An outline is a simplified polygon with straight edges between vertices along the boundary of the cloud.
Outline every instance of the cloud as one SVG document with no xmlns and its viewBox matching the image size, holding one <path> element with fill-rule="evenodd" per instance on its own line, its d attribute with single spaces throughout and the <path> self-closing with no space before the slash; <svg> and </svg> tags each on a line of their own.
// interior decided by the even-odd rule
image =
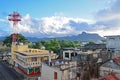
<svg viewBox="0 0 120 80">
<path fill-rule="evenodd" d="M 108 4 L 110 5 L 105 8 L 101 10 L 99 10 L 95 17 L 96 17 L 96 20 L 103 21 L 111 20 L 116 19 L 120 19 L 120 7 L 119 3 L 120 5 L 120 0 L 110 0 L 112 1 Z"/>
<path fill-rule="evenodd" d="M 110 0 L 109 2 L 109 6 L 107 6 L 107 7 L 103 9 L 98 11 L 95 16 L 96 23 L 94 24 L 93 25 L 94 29 L 93 27 L 94 30 L 92 31 L 100 34 L 103 35 L 120 35 L 120 7 L 119 3 L 120 5 L 120 0 Z"/>
<path fill-rule="evenodd" d="M 0 30 L 0 36 L 2 37 L 10 35 L 11 32 L 3 30 Z"/>
<path fill-rule="evenodd" d="M 23 34 L 27 36 L 40 37 L 57 37 L 71 35 L 76 35 L 84 31 L 92 33 L 97 33 L 101 35 L 101 36 L 110 35 L 119 35 L 120 33 L 120 5 L 120 0 L 109 0 L 108 3 L 109 5 L 103 9 L 99 10 L 94 16 L 95 20 L 94 21 L 92 20 L 80 18 L 69 17 L 65 17 L 63 14 L 63 12 L 61 15 L 57 15 L 57 12 L 55 16 L 48 17 L 36 18 L 31 17 L 29 14 L 26 14 L 26 15 L 22 17 L 22 20 L 15 29 L 18 32 Z M 10 23 L 11 27 L 12 30 L 13 28 L 12 23 Z M 0 19 L 0 23 L 1 22 L 5 20 Z"/>
<path fill-rule="evenodd" d="M 81 31 L 82 26 L 84 27 L 88 27 L 84 25 L 88 25 L 88 24 L 93 22 L 90 20 L 79 18 L 73 18 L 62 16 L 54 16 L 50 17 L 36 18 L 32 18 L 28 13 L 27 15 L 23 17 L 21 22 L 17 25 L 18 26 L 13 28 L 12 23 L 9 24 L 11 24 L 11 28 L 17 32 L 24 34 L 28 36 L 29 34 L 29 36 L 44 37 L 57 37 L 61 36 L 74 35 L 78 34 L 83 31 Z M 82 25 L 81 28 L 77 28 L 80 27 L 75 25 L 79 24 L 77 25 L 81 24 Z"/>
<path fill-rule="evenodd" d="M 0 19 L 0 22 L 6 22 L 6 20 L 2 19 Z"/>
</svg>

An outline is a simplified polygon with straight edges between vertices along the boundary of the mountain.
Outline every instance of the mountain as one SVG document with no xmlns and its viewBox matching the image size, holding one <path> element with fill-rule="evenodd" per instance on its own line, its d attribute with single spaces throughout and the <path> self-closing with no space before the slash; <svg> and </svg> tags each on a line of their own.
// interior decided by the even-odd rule
<svg viewBox="0 0 120 80">
<path fill-rule="evenodd" d="M 2 41 L 7 37 L 0 37 L 0 41 Z"/>
<path fill-rule="evenodd" d="M 56 37 L 57 40 L 62 40 L 75 41 L 95 41 L 93 42 L 99 41 L 103 39 L 104 38 L 95 33 L 91 34 L 91 33 L 82 32 L 81 34 L 77 35 L 70 36 L 60 37 Z M 27 37 L 29 41 L 34 42 L 35 42 L 43 40 L 50 40 L 54 38 L 41 38 L 31 37 Z"/>
</svg>

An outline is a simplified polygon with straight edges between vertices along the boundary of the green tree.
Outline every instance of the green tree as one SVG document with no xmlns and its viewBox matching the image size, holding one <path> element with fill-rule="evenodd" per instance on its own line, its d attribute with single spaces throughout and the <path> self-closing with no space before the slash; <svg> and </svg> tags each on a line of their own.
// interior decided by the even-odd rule
<svg viewBox="0 0 120 80">
<path fill-rule="evenodd" d="M 68 42 L 66 40 L 62 40 L 60 41 L 59 41 L 61 48 L 69 47 L 68 46 Z"/>
<path fill-rule="evenodd" d="M 47 41 L 46 41 L 44 46 L 45 46 L 47 50 L 51 50 L 55 52 L 55 53 L 59 53 L 61 47 L 58 41 L 59 40 L 54 39 L 53 40 Z"/>
<path fill-rule="evenodd" d="M 10 47 L 12 42 L 12 35 L 11 35 L 7 37 L 6 37 L 3 42 L 3 45 L 7 45 L 5 46 Z"/>
<path fill-rule="evenodd" d="M 96 43 L 91 41 L 87 44 L 94 44 Z"/>
<path fill-rule="evenodd" d="M 11 35 L 7 37 L 3 40 L 3 45 L 7 45 L 5 46 L 10 47 L 12 43 L 12 35 Z M 18 43 L 21 42 L 25 44 L 28 42 L 28 39 L 21 34 L 18 34 L 17 37 L 17 41 Z"/>
<path fill-rule="evenodd" d="M 73 41 L 69 41 L 71 42 L 68 42 L 68 47 L 76 47 L 76 45 Z"/>
<path fill-rule="evenodd" d="M 28 43 L 28 39 L 24 36 L 21 34 L 16 35 L 18 36 L 18 42 L 21 42 L 25 44 Z"/>
<path fill-rule="evenodd" d="M 40 42 L 36 42 L 34 48 L 40 49 L 42 45 L 42 43 Z"/>
<path fill-rule="evenodd" d="M 70 41 L 63 40 L 59 41 L 61 48 L 70 47 L 78 47 L 78 43 L 74 41 Z"/>
</svg>

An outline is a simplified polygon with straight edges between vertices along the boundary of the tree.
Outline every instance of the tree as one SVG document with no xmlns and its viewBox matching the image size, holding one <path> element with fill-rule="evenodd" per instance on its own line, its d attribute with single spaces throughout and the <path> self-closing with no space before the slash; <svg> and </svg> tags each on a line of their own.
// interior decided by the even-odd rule
<svg viewBox="0 0 120 80">
<path fill-rule="evenodd" d="M 6 37 L 3 42 L 3 45 L 7 45 L 5 46 L 10 47 L 12 42 L 12 35 L 11 35 L 7 37 Z"/>
<path fill-rule="evenodd" d="M 94 44 L 96 43 L 91 41 L 87 44 Z"/>
<path fill-rule="evenodd" d="M 47 50 L 51 50 L 55 52 L 55 53 L 59 53 L 60 49 L 61 48 L 59 43 L 58 40 L 54 39 L 53 40 L 47 41 L 46 41 L 44 46 L 45 46 Z"/>
<path fill-rule="evenodd" d="M 69 47 L 68 46 L 68 42 L 66 40 L 62 40 L 60 41 L 59 41 L 61 48 Z"/>
<path fill-rule="evenodd" d="M 34 46 L 34 48 L 40 49 L 42 47 L 42 43 L 40 42 L 36 42 Z"/>
<path fill-rule="evenodd" d="M 3 41 L 3 45 L 7 45 L 5 46 L 10 47 L 12 43 L 12 33 L 10 36 L 6 37 Z M 28 39 L 21 34 L 18 34 L 17 37 L 17 41 L 20 42 L 24 43 L 25 45 L 28 41 Z"/>
<path fill-rule="evenodd" d="M 61 48 L 72 47 L 78 47 L 78 43 L 74 41 L 70 41 L 63 40 L 59 41 Z"/>
<path fill-rule="evenodd" d="M 16 35 L 18 36 L 18 42 L 24 43 L 24 44 L 28 43 L 28 39 L 24 36 L 21 34 Z"/>
</svg>

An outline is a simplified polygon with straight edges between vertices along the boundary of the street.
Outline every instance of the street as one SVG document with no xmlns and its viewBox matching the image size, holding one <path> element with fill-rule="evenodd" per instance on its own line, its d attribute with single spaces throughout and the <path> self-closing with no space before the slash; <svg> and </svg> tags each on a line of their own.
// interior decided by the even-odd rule
<svg viewBox="0 0 120 80">
<path fill-rule="evenodd" d="M 0 80 L 23 80 L 22 77 L 23 79 L 22 75 L 21 75 L 18 73 L 13 69 L 8 67 L 8 65 L 4 62 L 0 61 Z"/>
</svg>

